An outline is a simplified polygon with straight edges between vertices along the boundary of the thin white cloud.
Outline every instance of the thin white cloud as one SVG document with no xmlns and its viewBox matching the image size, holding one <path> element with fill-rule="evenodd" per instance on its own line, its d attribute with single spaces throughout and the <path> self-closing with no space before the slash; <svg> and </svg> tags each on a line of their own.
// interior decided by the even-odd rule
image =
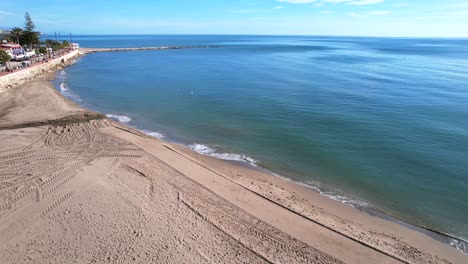
<svg viewBox="0 0 468 264">
<path fill-rule="evenodd" d="M 5 11 L 0 10 L 0 15 L 13 15 L 13 13 Z"/>
<path fill-rule="evenodd" d="M 384 2 L 386 0 L 320 0 L 322 1 L 315 4 L 317 5 L 321 5 L 324 3 L 329 3 L 336 4 L 343 3 L 351 5 L 357 5 L 361 6 L 368 5 L 376 4 Z M 317 0 L 277 0 L 275 1 L 279 2 L 294 4 L 307 4 L 317 2 Z"/>
<path fill-rule="evenodd" d="M 385 10 L 380 10 L 378 11 L 372 11 L 367 14 L 371 15 L 380 16 L 384 16 L 389 14 L 392 12 Z"/>
<path fill-rule="evenodd" d="M 336 4 L 341 3 L 350 2 L 354 0 L 322 0 L 325 2 Z"/>
<path fill-rule="evenodd" d="M 347 4 L 354 5 L 367 5 L 376 4 L 384 2 L 384 0 L 361 0 L 357 1 L 350 2 Z"/>
<path fill-rule="evenodd" d="M 348 13 L 349 16 L 354 17 L 360 17 L 362 16 L 356 13 L 352 12 L 353 13 Z"/>
<path fill-rule="evenodd" d="M 315 2 L 317 0 L 278 0 L 276 1 L 281 2 L 293 4 L 306 4 Z"/>
<path fill-rule="evenodd" d="M 230 11 L 233 13 L 261 13 L 266 11 L 264 10 L 248 9 L 245 9 L 241 10 L 236 10 Z"/>
<path fill-rule="evenodd" d="M 455 15 L 462 16 L 468 16 L 468 10 L 460 10 L 462 11 L 458 11 L 454 13 Z"/>
<path fill-rule="evenodd" d="M 229 12 L 234 13 L 250 14 L 257 13 L 262 13 L 273 12 L 273 10 L 279 10 L 284 8 L 284 7 L 280 5 L 276 5 L 278 6 L 275 6 L 270 9 L 248 9 L 232 10 Z"/>
<path fill-rule="evenodd" d="M 462 8 L 468 8 L 468 3 L 461 3 L 457 4 L 454 4 L 449 7 L 451 8 L 459 9 Z"/>
<path fill-rule="evenodd" d="M 351 12 L 346 15 L 357 18 L 359 17 L 376 16 L 385 16 L 390 14 L 391 12 L 387 10 L 375 10 L 377 11 L 372 11 L 365 13 L 359 13 Z"/>
</svg>

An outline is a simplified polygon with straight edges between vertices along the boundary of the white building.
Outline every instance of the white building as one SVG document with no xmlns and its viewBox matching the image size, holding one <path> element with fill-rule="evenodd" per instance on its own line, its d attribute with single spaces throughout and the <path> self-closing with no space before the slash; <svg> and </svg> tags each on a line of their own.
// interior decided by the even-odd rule
<svg viewBox="0 0 468 264">
<path fill-rule="evenodd" d="M 71 43 L 70 48 L 71 46 L 72 51 L 73 50 L 79 49 L 79 44 L 77 43 Z"/>
<path fill-rule="evenodd" d="M 24 53 L 25 53 L 24 49 L 18 44 L 12 43 L 3 43 L 1 44 L 0 45 L 0 49 L 5 51 L 13 58 L 21 57 L 22 55 L 24 58 Z"/>
</svg>

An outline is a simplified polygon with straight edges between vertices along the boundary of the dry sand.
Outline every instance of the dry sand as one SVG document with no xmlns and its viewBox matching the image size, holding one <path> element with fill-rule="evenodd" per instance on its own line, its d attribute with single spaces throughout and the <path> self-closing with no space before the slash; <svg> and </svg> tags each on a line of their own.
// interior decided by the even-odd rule
<svg viewBox="0 0 468 264">
<path fill-rule="evenodd" d="M 200 155 L 181 146 L 158 141 L 128 127 L 105 118 L 99 114 L 82 109 L 63 97 L 49 81 L 54 75 L 46 75 L 24 85 L 0 94 L 0 263 L 258 263 L 468 263 L 468 256 L 425 235 L 385 220 L 368 215 L 358 210 L 322 196 L 309 189 L 246 167 Z"/>
</svg>

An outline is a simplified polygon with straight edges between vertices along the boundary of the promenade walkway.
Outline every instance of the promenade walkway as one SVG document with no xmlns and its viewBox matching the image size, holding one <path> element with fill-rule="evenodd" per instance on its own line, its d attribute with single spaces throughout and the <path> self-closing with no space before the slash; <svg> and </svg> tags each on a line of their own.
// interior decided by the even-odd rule
<svg viewBox="0 0 468 264">
<path fill-rule="evenodd" d="M 0 77 L 8 75 L 16 72 L 25 70 L 42 65 L 43 64 L 54 60 L 59 59 L 73 51 L 71 50 L 63 50 L 56 52 L 56 56 L 41 55 L 43 56 L 35 56 L 27 60 L 21 61 L 12 61 L 7 63 L 8 67 L 12 70 L 10 71 L 6 71 L 7 66 L 0 67 Z M 23 62 L 27 63 L 30 66 L 23 66 Z"/>
</svg>

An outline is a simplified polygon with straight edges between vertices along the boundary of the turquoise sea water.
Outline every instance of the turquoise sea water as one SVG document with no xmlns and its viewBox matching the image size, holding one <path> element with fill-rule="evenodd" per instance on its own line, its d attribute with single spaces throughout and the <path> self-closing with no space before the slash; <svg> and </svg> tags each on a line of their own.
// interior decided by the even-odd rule
<svg viewBox="0 0 468 264">
<path fill-rule="evenodd" d="M 185 144 L 202 153 L 222 158 L 249 162 L 289 178 L 317 187 L 335 199 L 366 205 L 414 224 L 466 239 L 468 232 L 468 39 L 421 39 L 279 36 L 78 36 L 73 39 L 83 47 L 129 47 L 175 45 L 217 45 L 217 48 L 89 54 L 59 74 L 56 83 L 61 91 L 84 106 L 107 114 L 155 136 Z"/>
</svg>

